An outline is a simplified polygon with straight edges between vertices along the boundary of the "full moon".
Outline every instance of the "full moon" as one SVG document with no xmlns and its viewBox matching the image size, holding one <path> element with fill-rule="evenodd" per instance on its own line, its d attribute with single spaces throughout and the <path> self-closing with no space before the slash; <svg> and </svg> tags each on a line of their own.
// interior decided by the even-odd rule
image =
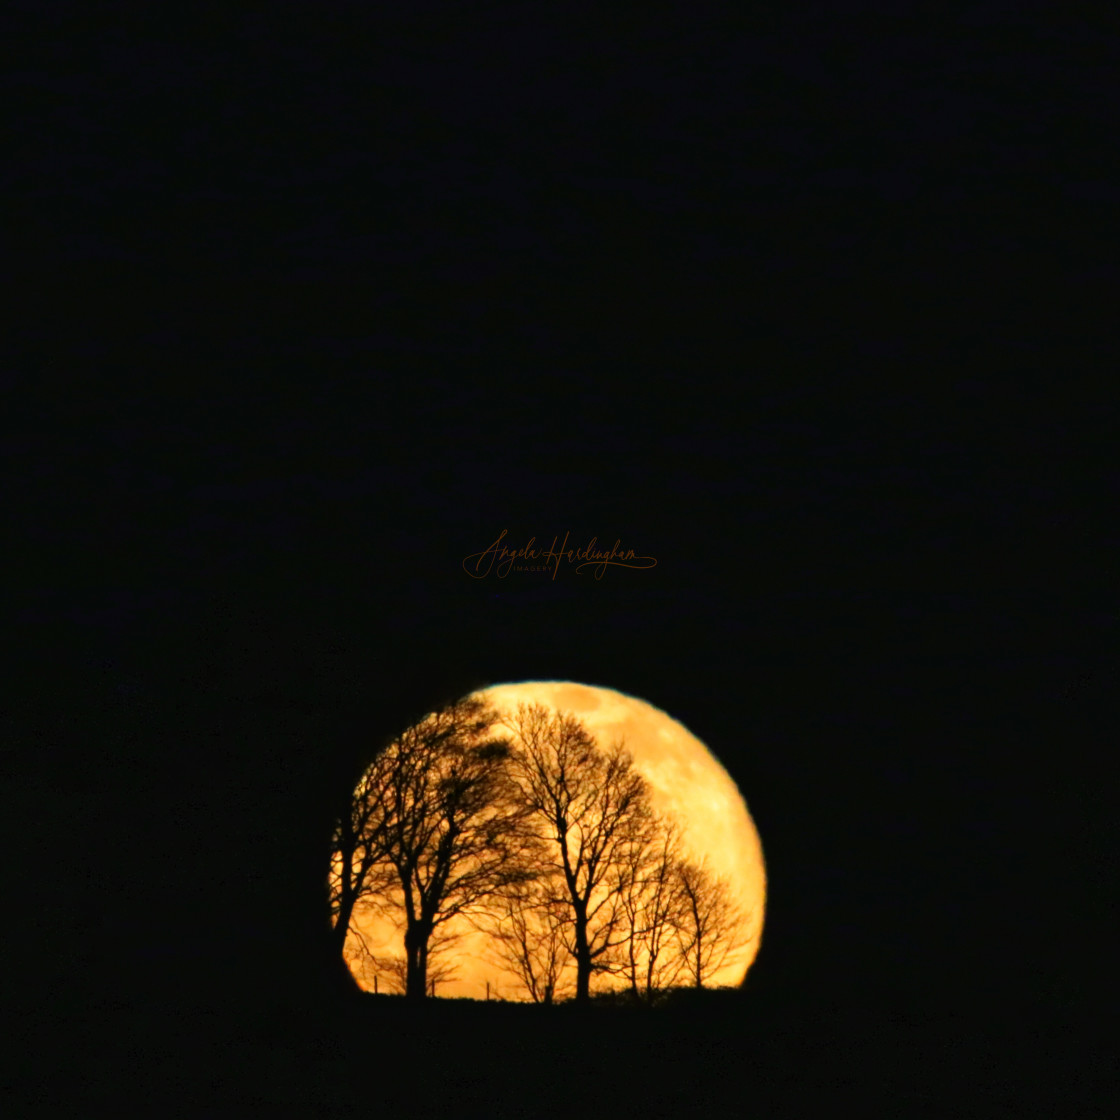
<svg viewBox="0 0 1120 1120">
<path fill-rule="evenodd" d="M 476 693 L 503 713 L 515 710 L 519 704 L 538 704 L 576 716 L 603 748 L 620 741 L 632 756 L 635 768 L 647 784 L 652 808 L 680 825 L 686 855 L 725 880 L 742 916 L 740 934 L 746 948 L 729 964 L 705 979 L 706 986 L 736 986 L 742 983 L 757 953 L 761 939 L 766 891 L 766 876 L 760 840 L 746 804 L 735 782 L 707 747 L 667 713 L 645 701 L 614 690 L 567 681 L 529 681 L 491 686 Z M 438 983 L 436 994 L 443 997 L 525 999 L 514 977 L 489 960 L 484 936 L 464 926 L 461 938 L 447 955 L 455 976 Z M 355 914 L 353 921 L 369 949 L 385 953 L 402 952 L 401 932 L 385 918 Z M 372 991 L 374 986 L 367 977 L 354 973 L 359 986 Z M 346 948 L 356 938 L 352 928 Z"/>
</svg>

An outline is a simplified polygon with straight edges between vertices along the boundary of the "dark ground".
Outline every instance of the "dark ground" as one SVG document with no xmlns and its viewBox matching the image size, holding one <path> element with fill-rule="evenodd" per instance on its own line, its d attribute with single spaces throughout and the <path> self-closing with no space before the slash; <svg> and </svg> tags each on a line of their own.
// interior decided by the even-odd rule
<svg viewBox="0 0 1120 1120">
<path fill-rule="evenodd" d="M 1117 610 L 1110 216 L 1117 190 L 1099 107 L 1116 31 L 978 4 L 962 24 L 860 9 L 843 24 L 748 13 L 731 23 L 682 9 L 629 28 L 518 24 L 494 7 L 458 23 L 339 13 L 310 24 L 229 15 L 204 28 L 115 15 L 29 32 L 9 82 L 27 107 L 12 155 L 11 349 L 6 628 L 18 664 L 5 683 L 5 814 L 19 920 L 10 927 L 15 1090 L 48 1099 L 321 1112 L 391 1100 L 407 1115 L 510 1100 L 512 1115 L 631 1101 L 652 1115 L 848 1103 L 1054 1114 L 1095 1100 L 1114 1064 L 1097 1032 L 1111 939 Z M 714 749 L 744 790 L 763 841 L 771 886 L 763 947 L 741 998 L 653 1016 L 546 1017 L 526 1008 L 441 1006 L 417 1020 L 344 991 L 327 949 L 322 889 L 329 821 L 369 751 L 436 700 L 489 682 L 558 676 L 623 689 L 665 708 Z M 616 539 L 658 559 L 651 571 L 514 579 L 470 582 L 460 563 L 506 528 L 514 538 Z"/>
</svg>

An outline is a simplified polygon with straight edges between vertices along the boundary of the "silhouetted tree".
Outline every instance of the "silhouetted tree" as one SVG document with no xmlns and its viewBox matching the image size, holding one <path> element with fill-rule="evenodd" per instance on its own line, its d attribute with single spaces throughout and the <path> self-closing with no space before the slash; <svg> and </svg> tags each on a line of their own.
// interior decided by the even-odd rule
<svg viewBox="0 0 1120 1120">
<path fill-rule="evenodd" d="M 355 936 L 348 944 L 345 958 L 352 971 L 376 991 L 392 994 L 407 995 L 408 969 L 407 958 L 401 954 L 379 954 L 371 951 L 360 931 L 355 929 Z M 427 958 L 427 990 L 457 978 L 457 972 L 453 964 L 444 958 L 445 951 L 456 941 L 456 937 L 441 938 L 439 934 L 434 934 L 429 943 Z"/>
<path fill-rule="evenodd" d="M 567 921 L 566 907 L 548 880 L 531 881 L 524 889 L 506 894 L 493 912 L 493 920 L 488 930 L 491 936 L 492 956 L 497 964 L 515 977 L 533 1002 L 547 1004 L 564 998 L 572 948 L 565 936 Z"/>
<path fill-rule="evenodd" d="M 365 832 L 356 832 L 355 851 L 374 852 L 371 894 L 379 905 L 392 909 L 403 930 L 407 996 L 420 999 L 427 995 L 429 952 L 432 935 L 456 917 L 476 918 L 491 896 L 526 877 L 522 821 L 526 814 L 509 775 L 510 744 L 490 733 L 498 714 L 480 699 L 468 697 L 438 709 L 398 736 L 374 762 L 358 788 L 359 798 L 367 795 L 375 808 L 369 813 Z M 391 873 L 391 888 L 383 876 Z"/>
<path fill-rule="evenodd" d="M 682 888 L 679 867 L 682 862 L 681 835 L 677 822 L 661 819 L 652 843 L 633 843 L 623 851 L 621 859 L 621 894 L 627 933 L 624 945 L 622 969 L 634 997 L 651 1002 L 657 993 L 673 985 L 688 964 L 676 936 L 686 918 L 686 895 Z"/>
<path fill-rule="evenodd" d="M 391 755 L 383 752 L 363 774 L 351 796 L 347 812 L 343 813 L 336 825 L 333 836 L 333 849 L 328 886 L 332 920 L 339 953 L 343 953 L 355 910 L 364 904 L 374 904 L 383 899 L 392 882 L 392 869 L 386 863 L 386 827 L 388 819 L 387 794 L 390 788 L 388 772 L 393 762 Z"/>
<path fill-rule="evenodd" d="M 742 914 L 725 879 L 715 877 L 706 866 L 683 861 L 677 864 L 676 877 L 683 903 L 676 931 L 677 945 L 692 983 L 697 988 L 702 987 L 705 978 L 732 963 L 749 941 Z"/>
<path fill-rule="evenodd" d="M 522 705 L 504 721 L 514 736 L 513 771 L 544 859 L 538 881 L 545 891 L 548 904 L 562 908 L 570 934 L 568 941 L 576 968 L 576 1002 L 587 1003 L 592 973 L 612 970 L 616 965 L 615 953 L 625 939 L 623 898 L 624 878 L 618 872 L 628 845 L 645 843 L 652 837 L 654 824 L 644 781 L 634 768 L 630 755 L 618 744 L 602 751 L 582 724 L 569 713 L 552 713 L 542 705 Z"/>
</svg>

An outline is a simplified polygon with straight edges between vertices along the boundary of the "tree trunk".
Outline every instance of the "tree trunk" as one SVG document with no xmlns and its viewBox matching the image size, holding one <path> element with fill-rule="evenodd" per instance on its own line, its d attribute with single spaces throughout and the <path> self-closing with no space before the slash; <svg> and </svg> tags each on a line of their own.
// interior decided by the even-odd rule
<svg viewBox="0 0 1120 1120">
<path fill-rule="evenodd" d="M 352 867 L 354 856 L 354 841 L 348 813 L 341 818 L 338 837 L 339 853 L 341 862 L 339 882 L 339 908 L 334 929 L 334 933 L 339 955 L 342 956 L 350 921 L 356 900 L 354 884 L 352 880 Z"/>
<path fill-rule="evenodd" d="M 354 899 L 351 893 L 344 890 L 341 898 L 335 927 L 333 933 L 338 953 L 342 956 L 354 907 Z"/>
<path fill-rule="evenodd" d="M 406 970 L 406 990 L 405 994 L 408 999 L 419 1000 L 426 998 L 427 993 L 426 961 L 422 952 L 424 945 L 421 930 L 418 925 L 410 923 L 406 929 L 405 936 Z"/>
<path fill-rule="evenodd" d="M 590 974 L 589 962 L 585 963 L 582 959 L 577 959 L 577 975 L 576 994 L 575 999 L 577 1003 L 588 1003 L 590 998 L 589 986 Z"/>
<path fill-rule="evenodd" d="M 592 960 L 589 945 L 587 939 L 587 924 L 585 916 L 577 911 L 575 927 L 576 955 L 577 974 L 575 999 L 577 1003 L 588 1003 L 590 998 L 590 980 Z"/>
<path fill-rule="evenodd" d="M 339 884 L 339 908 L 334 932 L 339 955 L 342 955 L 355 903 L 355 885 L 352 880 L 355 849 L 355 839 L 349 804 L 339 820 L 337 837 L 338 853 L 341 862 Z"/>
</svg>

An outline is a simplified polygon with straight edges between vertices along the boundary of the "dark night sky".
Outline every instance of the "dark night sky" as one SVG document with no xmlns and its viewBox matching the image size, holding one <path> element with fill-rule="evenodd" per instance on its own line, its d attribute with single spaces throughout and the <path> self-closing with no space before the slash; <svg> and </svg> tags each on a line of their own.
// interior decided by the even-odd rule
<svg viewBox="0 0 1120 1120">
<path fill-rule="evenodd" d="M 19 769 L 16 805 L 80 827 L 81 843 L 59 842 L 66 890 L 46 898 L 44 991 L 144 1003 L 155 983 L 181 1001 L 315 1001 L 321 831 L 362 752 L 443 693 L 510 678 L 566 677 L 628 690 L 668 710 L 716 749 L 747 795 L 767 854 L 772 889 L 764 947 L 750 978 L 767 1007 L 954 1007 L 967 1021 L 1054 1003 L 1080 1017 L 1089 999 L 1074 962 L 1103 947 L 1103 719 L 1114 711 L 1115 591 L 1104 296 L 1116 264 L 1099 229 L 1116 190 L 1090 115 L 1096 70 L 1116 35 L 1037 26 L 989 5 L 933 33 L 903 15 L 838 26 L 761 15 L 707 22 L 682 8 L 624 27 L 537 24 L 490 6 L 471 20 L 336 14 L 307 25 L 229 14 L 206 28 L 140 20 L 28 37 L 13 83 L 30 104 L 8 177 L 17 188 L 16 349 L 5 390 L 27 417 L 3 439 L 11 485 L 8 550 L 18 576 L 6 608 L 21 654 L 8 711 Z M 506 529 L 513 540 L 599 537 L 657 557 L 656 569 L 471 582 L 460 565 Z"/>
</svg>

